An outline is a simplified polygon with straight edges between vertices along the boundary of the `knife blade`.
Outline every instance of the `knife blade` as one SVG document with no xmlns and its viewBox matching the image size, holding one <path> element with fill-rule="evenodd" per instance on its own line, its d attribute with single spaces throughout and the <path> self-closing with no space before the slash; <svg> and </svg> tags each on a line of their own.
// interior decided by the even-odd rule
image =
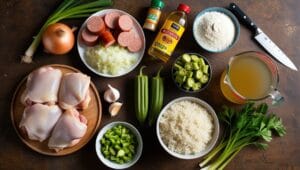
<svg viewBox="0 0 300 170">
<path fill-rule="evenodd" d="M 272 40 L 259 28 L 256 25 L 238 6 L 234 3 L 230 3 L 229 8 L 238 19 L 244 24 L 254 33 L 255 33 L 254 39 L 274 58 L 281 63 L 287 67 L 292 69 L 293 70 L 298 71 L 297 67 L 294 64 L 288 57 Z"/>
</svg>

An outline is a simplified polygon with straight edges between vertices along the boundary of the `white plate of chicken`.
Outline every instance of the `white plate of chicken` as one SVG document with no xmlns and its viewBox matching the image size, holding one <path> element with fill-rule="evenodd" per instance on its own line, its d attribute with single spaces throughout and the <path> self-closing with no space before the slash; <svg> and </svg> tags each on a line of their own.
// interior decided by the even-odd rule
<svg viewBox="0 0 300 170">
<path fill-rule="evenodd" d="M 22 80 L 15 93 L 11 105 L 11 117 L 13 125 L 18 135 L 23 142 L 32 149 L 38 152 L 46 155 L 59 156 L 70 154 L 82 148 L 93 136 L 98 129 L 100 124 L 102 112 L 101 102 L 95 85 L 91 82 L 90 77 L 82 73 L 78 70 L 70 66 L 54 64 L 41 67 L 35 70 Z"/>
</svg>

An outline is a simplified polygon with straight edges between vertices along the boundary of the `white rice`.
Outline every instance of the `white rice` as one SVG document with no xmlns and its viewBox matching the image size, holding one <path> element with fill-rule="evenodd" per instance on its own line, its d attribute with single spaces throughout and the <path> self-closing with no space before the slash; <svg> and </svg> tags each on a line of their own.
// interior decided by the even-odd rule
<svg viewBox="0 0 300 170">
<path fill-rule="evenodd" d="M 213 123 L 213 119 L 210 113 L 204 108 L 200 105 L 196 103 L 187 100 L 183 100 L 175 103 L 170 106 L 163 114 L 160 120 L 159 125 L 159 130 L 162 140 L 167 147 L 171 150 L 178 153 L 185 154 L 191 154 L 200 152 L 205 149 L 212 138 L 212 134 L 214 129 Z"/>
</svg>

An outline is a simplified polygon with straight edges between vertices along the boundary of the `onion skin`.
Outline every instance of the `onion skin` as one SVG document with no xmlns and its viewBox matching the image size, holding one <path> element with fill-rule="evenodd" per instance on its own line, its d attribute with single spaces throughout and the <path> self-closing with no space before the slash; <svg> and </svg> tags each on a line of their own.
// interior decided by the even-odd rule
<svg viewBox="0 0 300 170">
<path fill-rule="evenodd" d="M 54 23 L 56 24 L 49 25 L 44 32 L 42 37 L 42 41 L 46 52 L 53 54 L 59 55 L 68 53 L 73 47 L 75 42 L 75 38 L 73 32 L 73 30 L 68 26 L 64 24 L 60 23 Z"/>
</svg>

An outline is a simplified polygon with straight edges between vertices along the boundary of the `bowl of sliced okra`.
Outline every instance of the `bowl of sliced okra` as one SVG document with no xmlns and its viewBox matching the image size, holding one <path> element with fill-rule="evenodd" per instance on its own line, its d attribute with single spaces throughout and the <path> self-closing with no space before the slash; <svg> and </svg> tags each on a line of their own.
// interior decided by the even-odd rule
<svg viewBox="0 0 300 170">
<path fill-rule="evenodd" d="M 138 130 L 132 125 L 126 122 L 117 121 L 119 122 L 113 122 L 108 124 L 101 129 L 97 137 L 95 146 L 97 155 L 101 162 L 105 165 L 110 168 L 117 169 L 123 169 L 128 168 L 135 164 L 141 156 L 143 147 L 143 143 L 142 138 Z"/>
<path fill-rule="evenodd" d="M 172 78 L 178 88 L 185 92 L 192 93 L 200 92 L 201 91 L 205 89 L 208 85 L 211 79 L 212 75 L 212 71 L 211 66 L 207 59 L 203 56 L 197 53 L 184 53 L 176 59 L 172 66 Z"/>
</svg>

